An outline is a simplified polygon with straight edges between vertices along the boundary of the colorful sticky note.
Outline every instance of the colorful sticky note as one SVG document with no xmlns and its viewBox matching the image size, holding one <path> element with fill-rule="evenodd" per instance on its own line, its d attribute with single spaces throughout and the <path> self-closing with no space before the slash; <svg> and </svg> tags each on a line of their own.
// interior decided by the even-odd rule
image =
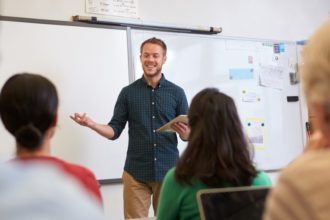
<svg viewBox="0 0 330 220">
<path fill-rule="evenodd" d="M 274 44 L 273 47 L 273 51 L 276 55 L 276 53 L 280 53 L 280 45 L 278 44 Z"/>
<path fill-rule="evenodd" d="M 279 46 L 279 48 L 281 53 L 285 52 L 285 44 L 284 43 L 280 43 Z"/>
</svg>

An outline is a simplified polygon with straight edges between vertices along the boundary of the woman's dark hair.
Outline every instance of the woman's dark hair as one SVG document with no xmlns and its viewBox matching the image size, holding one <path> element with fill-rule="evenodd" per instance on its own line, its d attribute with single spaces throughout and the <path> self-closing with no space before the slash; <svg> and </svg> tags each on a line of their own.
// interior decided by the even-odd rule
<svg viewBox="0 0 330 220">
<path fill-rule="evenodd" d="M 187 147 L 183 154 L 177 162 L 175 177 L 180 184 L 192 184 L 193 179 L 197 179 L 210 187 L 222 187 L 227 185 L 240 186 L 251 185 L 253 179 L 257 174 L 248 147 L 247 139 L 244 133 L 233 99 L 214 88 L 207 88 L 198 93 L 193 99 L 191 103 L 188 115 L 189 121 L 189 125 L 191 129 Z"/>
<path fill-rule="evenodd" d="M 26 73 L 21 73 L 19 74 L 15 74 L 6 81 L 0 93 L 0 115 L 5 127 L 15 138 L 20 147 L 32 151 L 37 150 L 42 143 L 46 130 L 54 124 L 58 105 L 58 95 L 55 86 L 47 79 L 41 75 Z"/>
</svg>

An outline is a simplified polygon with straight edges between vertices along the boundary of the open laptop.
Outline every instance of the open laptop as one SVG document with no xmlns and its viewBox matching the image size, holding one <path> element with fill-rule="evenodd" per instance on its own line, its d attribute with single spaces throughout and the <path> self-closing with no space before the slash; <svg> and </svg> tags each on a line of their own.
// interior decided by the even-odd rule
<svg viewBox="0 0 330 220">
<path fill-rule="evenodd" d="M 233 187 L 227 188 L 207 189 L 198 191 L 197 195 L 197 199 L 201 220 L 261 220 L 264 208 L 267 195 L 271 187 L 260 187 L 248 186 L 246 187 Z"/>
</svg>

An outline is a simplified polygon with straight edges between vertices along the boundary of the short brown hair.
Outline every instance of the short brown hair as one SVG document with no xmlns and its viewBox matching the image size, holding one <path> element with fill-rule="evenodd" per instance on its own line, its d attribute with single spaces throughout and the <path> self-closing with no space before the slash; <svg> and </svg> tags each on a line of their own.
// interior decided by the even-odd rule
<svg viewBox="0 0 330 220">
<path fill-rule="evenodd" d="M 157 45 L 161 46 L 164 52 L 164 55 L 166 55 L 167 49 L 167 47 L 164 41 L 158 38 L 154 37 L 151 38 L 146 40 L 141 44 L 140 51 L 141 54 L 142 52 L 143 48 L 145 44 L 149 43 L 153 44 L 157 44 Z"/>
</svg>

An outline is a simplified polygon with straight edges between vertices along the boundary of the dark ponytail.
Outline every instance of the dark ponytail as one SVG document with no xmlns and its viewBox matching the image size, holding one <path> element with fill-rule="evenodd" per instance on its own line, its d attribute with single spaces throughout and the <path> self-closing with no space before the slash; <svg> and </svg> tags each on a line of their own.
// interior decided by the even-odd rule
<svg viewBox="0 0 330 220">
<path fill-rule="evenodd" d="M 16 131 L 15 135 L 16 141 L 20 146 L 24 146 L 25 148 L 30 150 L 33 151 L 38 149 L 42 142 L 43 136 L 39 129 L 35 127 L 32 123 L 28 123 L 30 124 L 24 125 Z"/>
</svg>

